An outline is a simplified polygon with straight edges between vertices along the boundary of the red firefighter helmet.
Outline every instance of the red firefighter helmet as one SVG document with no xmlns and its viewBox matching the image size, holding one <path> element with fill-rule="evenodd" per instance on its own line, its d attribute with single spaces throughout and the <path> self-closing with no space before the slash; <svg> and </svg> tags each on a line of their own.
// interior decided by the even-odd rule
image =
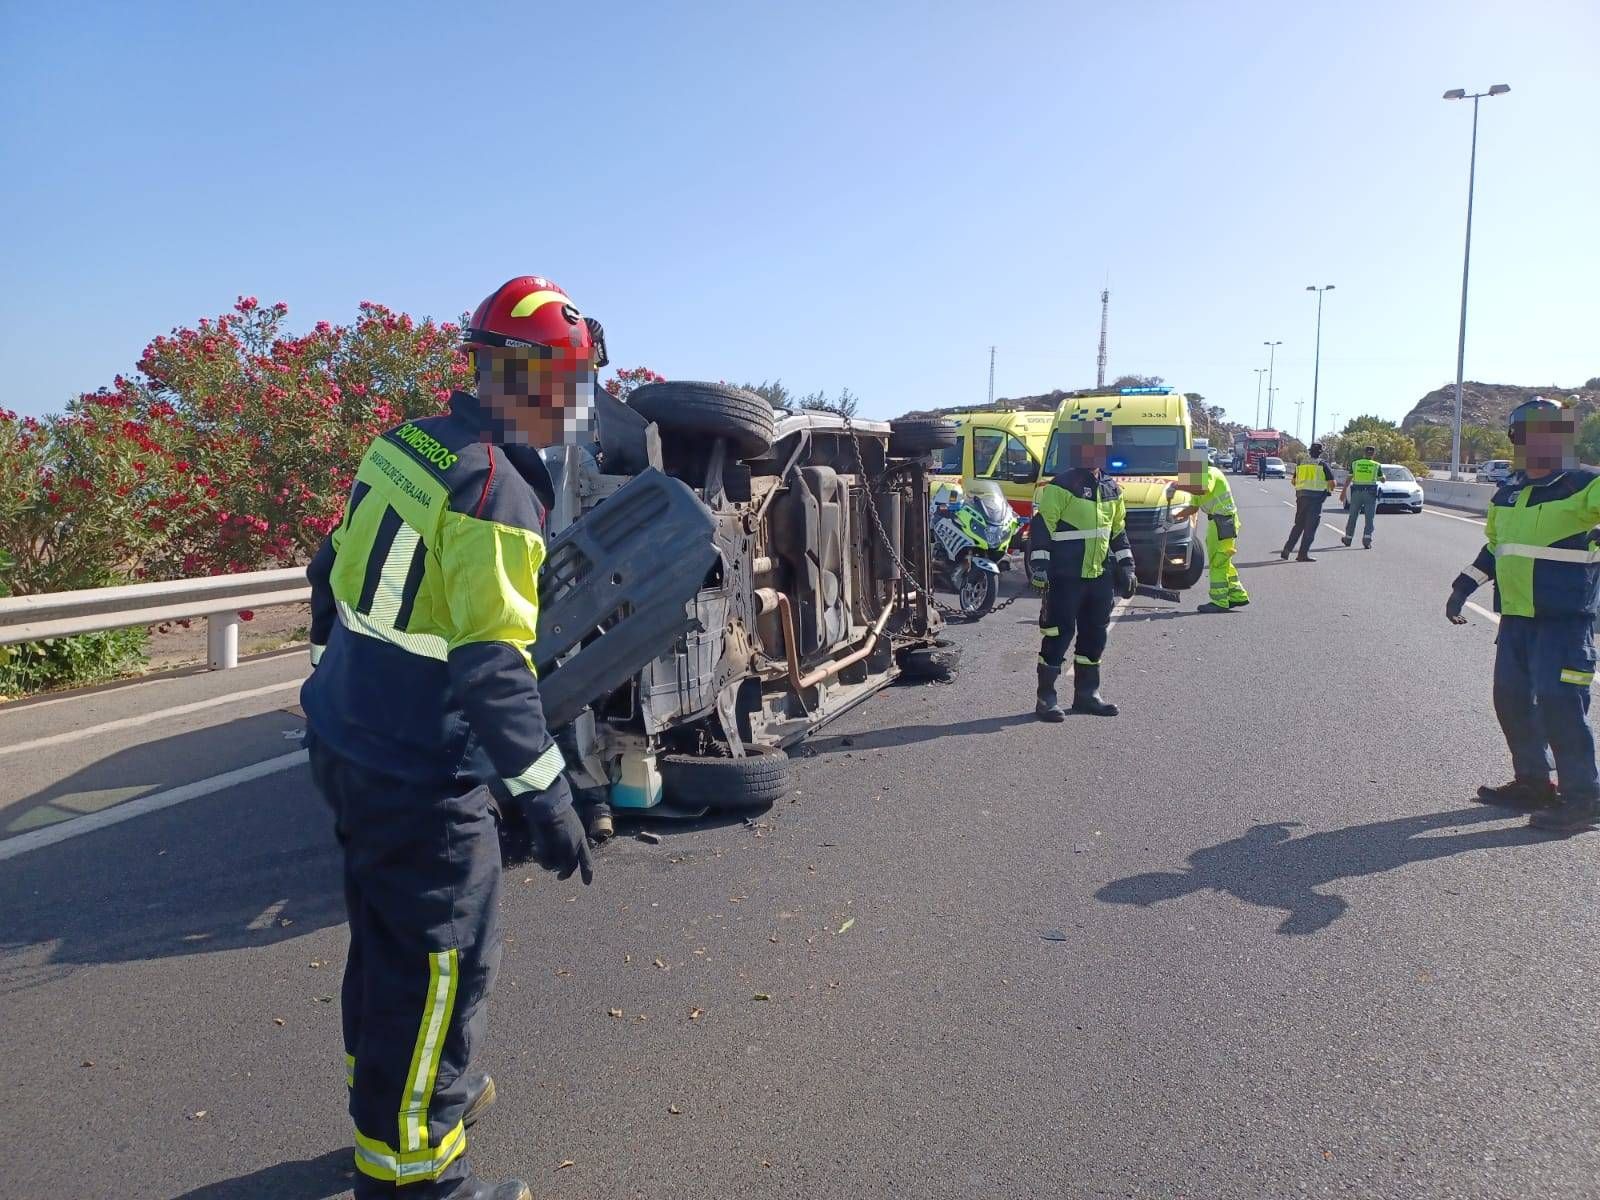
<svg viewBox="0 0 1600 1200">
<path fill-rule="evenodd" d="M 594 345 L 591 328 L 562 288 L 541 276 L 521 276 L 506 282 L 480 304 L 466 325 L 464 348 L 493 347 L 552 347 L 571 354 L 574 358 L 593 361 Z"/>
</svg>

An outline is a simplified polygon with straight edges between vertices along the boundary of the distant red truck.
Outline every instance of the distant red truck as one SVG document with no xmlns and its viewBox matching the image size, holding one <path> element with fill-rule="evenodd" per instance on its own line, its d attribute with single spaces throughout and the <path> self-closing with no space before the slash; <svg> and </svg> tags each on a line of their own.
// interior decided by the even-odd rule
<svg viewBox="0 0 1600 1200">
<path fill-rule="evenodd" d="M 1235 436 L 1233 466 L 1235 473 L 1256 474 L 1258 469 L 1258 459 L 1266 457 L 1281 457 L 1283 436 L 1280 432 L 1273 430 L 1248 430 Z"/>
</svg>

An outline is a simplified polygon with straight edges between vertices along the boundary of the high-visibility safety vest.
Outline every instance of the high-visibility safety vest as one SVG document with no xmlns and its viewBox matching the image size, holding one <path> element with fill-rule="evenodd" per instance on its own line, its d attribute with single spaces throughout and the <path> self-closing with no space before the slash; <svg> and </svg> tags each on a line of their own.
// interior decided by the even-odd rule
<svg viewBox="0 0 1600 1200">
<path fill-rule="evenodd" d="M 1120 488 L 1113 479 L 1084 468 L 1073 468 L 1055 477 L 1041 490 L 1036 515 L 1030 530 L 1030 559 L 1036 547 L 1048 545 L 1050 577 L 1097 579 L 1104 573 L 1107 558 L 1132 559 L 1133 554 L 1126 532 L 1126 508 Z"/>
<path fill-rule="evenodd" d="M 1453 583 L 1456 590 L 1468 596 L 1481 584 L 1494 580 L 1496 610 L 1507 616 L 1532 617 L 1595 616 L 1600 588 L 1600 500 L 1600 471 L 1580 467 L 1532 483 L 1522 480 L 1500 487 L 1491 501 L 1486 520 L 1486 544 Z"/>
<path fill-rule="evenodd" d="M 564 764 L 544 721 L 530 648 L 536 637 L 539 568 L 545 556 L 541 517 L 552 496 L 549 474 L 533 448 L 486 440 L 495 425 L 470 394 L 454 393 L 449 415 L 412 420 L 374 439 L 360 463 L 343 517 L 307 567 L 312 589 L 312 672 L 300 693 L 312 737 L 343 758 L 382 774 L 441 788 L 469 787 L 499 779 L 513 795 L 551 787 Z"/>
<path fill-rule="evenodd" d="M 1327 491 L 1331 479 L 1324 464 L 1318 461 L 1300 463 L 1296 468 L 1294 486 L 1297 491 Z"/>
<path fill-rule="evenodd" d="M 1354 461 L 1351 468 L 1351 476 L 1350 481 L 1352 486 L 1376 486 L 1381 474 L 1381 464 L 1374 460 L 1362 458 Z"/>
<path fill-rule="evenodd" d="M 1225 540 L 1237 537 L 1240 525 L 1235 501 L 1225 474 L 1207 464 L 1203 469 L 1203 491 L 1195 497 L 1194 504 L 1209 517 L 1219 539 Z"/>
</svg>

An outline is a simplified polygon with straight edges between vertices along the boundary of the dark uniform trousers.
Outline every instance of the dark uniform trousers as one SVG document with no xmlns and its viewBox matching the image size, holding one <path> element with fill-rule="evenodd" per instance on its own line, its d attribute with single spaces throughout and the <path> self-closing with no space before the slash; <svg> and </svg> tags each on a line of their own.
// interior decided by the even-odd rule
<svg viewBox="0 0 1600 1200">
<path fill-rule="evenodd" d="M 1040 658 L 1042 665 L 1060 669 L 1076 635 L 1075 657 L 1086 665 L 1098 665 L 1106 647 L 1109 623 L 1115 599 L 1111 563 L 1108 559 L 1107 568 L 1098 578 L 1090 579 L 1049 576 L 1039 620 L 1042 636 Z"/>
<path fill-rule="evenodd" d="M 1297 491 L 1294 523 L 1284 549 L 1292 551 L 1299 540 L 1299 555 L 1309 554 L 1316 530 L 1320 522 L 1322 510 L 1328 496 L 1325 490 L 1319 489 L 1315 491 L 1303 490 Z"/>
<path fill-rule="evenodd" d="M 400 1195 L 412 1200 L 446 1195 L 469 1174 L 461 1121 L 468 1099 L 464 1075 L 485 1032 L 486 1000 L 502 953 L 496 916 L 502 866 L 496 821 L 486 787 L 454 794 L 378 774 L 335 755 L 310 737 L 308 749 L 315 783 L 334 811 L 336 834 L 344 852 L 344 881 L 351 939 L 342 990 L 343 1028 L 350 1113 L 357 1132 L 357 1197 Z"/>
<path fill-rule="evenodd" d="M 1590 679 L 1596 663 L 1592 617 L 1577 615 L 1546 618 L 1502 616 L 1499 627 L 1493 682 L 1494 709 L 1512 754 L 1514 773 L 1519 778 L 1548 779 L 1553 764 L 1563 798 L 1584 801 L 1600 796 L 1593 735 L 1587 717 L 1590 704 Z"/>
</svg>

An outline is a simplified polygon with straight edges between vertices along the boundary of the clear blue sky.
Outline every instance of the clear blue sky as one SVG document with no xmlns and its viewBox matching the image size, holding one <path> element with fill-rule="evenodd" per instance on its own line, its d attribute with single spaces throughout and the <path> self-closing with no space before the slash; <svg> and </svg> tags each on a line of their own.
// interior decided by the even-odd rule
<svg viewBox="0 0 1600 1200">
<path fill-rule="evenodd" d="M 990 344 L 998 345 L 997 393 L 1008 396 L 1093 382 L 1101 281 L 1112 284 L 1110 372 L 1157 373 L 1252 420 L 1263 339 L 1278 339 L 1279 424 L 1293 428 L 1293 401 L 1312 396 L 1313 283 L 1336 283 L 1325 308 L 1321 425 L 1361 410 L 1399 418 L 1422 393 L 1453 379 L 1471 109 L 1440 94 L 1507 81 L 1512 94 L 1483 102 L 1467 377 L 1572 386 L 1600 372 L 1600 7 L 1591 0 L 1410 0 L 1404 3 L 623 3 L 445 6 L 413 4 L 44 4 L 0 3 L 0 366 L 0 405 L 42 413 L 130 368 L 149 337 L 226 308 L 239 293 L 288 302 L 295 326 L 351 318 L 363 297 L 418 314 L 454 317 L 514 273 L 547 273 L 606 324 L 614 359 L 681 378 L 782 379 L 796 390 L 852 388 L 872 415 L 984 399 Z"/>
</svg>

